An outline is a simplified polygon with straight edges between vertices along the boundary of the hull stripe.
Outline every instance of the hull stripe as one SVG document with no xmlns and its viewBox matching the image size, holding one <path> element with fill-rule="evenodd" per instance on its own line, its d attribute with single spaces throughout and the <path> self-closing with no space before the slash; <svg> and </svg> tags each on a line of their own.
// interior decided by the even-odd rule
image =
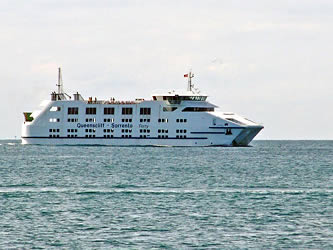
<svg viewBox="0 0 333 250">
<path fill-rule="evenodd" d="M 225 134 L 225 132 L 191 132 L 191 134 Z"/>
<path fill-rule="evenodd" d="M 211 129 L 245 129 L 245 127 L 234 127 L 224 126 L 220 126 L 218 127 L 208 127 Z"/>
<path fill-rule="evenodd" d="M 108 137 L 110 138 L 104 137 L 48 137 L 36 136 L 32 136 L 30 137 L 20 137 L 23 139 L 106 139 L 110 140 L 115 139 L 143 139 L 147 140 L 148 139 L 153 139 L 172 140 L 177 139 L 182 140 L 186 140 L 209 139 L 206 137 L 194 137 L 180 138 L 172 137 L 166 138 L 150 137 L 146 138 L 138 137 L 116 137 Z"/>
</svg>

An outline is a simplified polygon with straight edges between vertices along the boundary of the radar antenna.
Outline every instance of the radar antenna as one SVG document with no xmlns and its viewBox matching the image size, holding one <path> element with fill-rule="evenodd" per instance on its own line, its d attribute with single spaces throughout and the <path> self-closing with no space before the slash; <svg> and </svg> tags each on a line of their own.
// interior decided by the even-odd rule
<svg viewBox="0 0 333 250">
<path fill-rule="evenodd" d="M 189 73 L 184 75 L 184 77 L 187 77 L 188 79 L 188 84 L 187 91 L 192 91 L 192 89 L 194 86 L 191 81 L 191 80 L 194 76 L 194 75 L 191 71 L 190 69 Z"/>
</svg>

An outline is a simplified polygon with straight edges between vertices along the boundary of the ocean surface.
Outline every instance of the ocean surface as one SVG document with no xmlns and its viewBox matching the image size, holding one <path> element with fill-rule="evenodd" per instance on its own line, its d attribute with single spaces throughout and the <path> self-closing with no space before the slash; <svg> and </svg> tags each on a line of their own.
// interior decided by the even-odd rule
<svg viewBox="0 0 333 250">
<path fill-rule="evenodd" d="M 101 249 L 120 248 L 143 249 L 160 248 L 183 249 L 193 248 L 244 249 L 279 249 L 283 248 L 302 249 L 333 249 L 333 141 L 253 141 L 252 147 L 232 148 L 215 147 L 205 148 L 69 146 L 47 146 L 21 145 L 19 141 L 2 141 L 0 143 L 0 249 L 53 249 Z"/>
</svg>

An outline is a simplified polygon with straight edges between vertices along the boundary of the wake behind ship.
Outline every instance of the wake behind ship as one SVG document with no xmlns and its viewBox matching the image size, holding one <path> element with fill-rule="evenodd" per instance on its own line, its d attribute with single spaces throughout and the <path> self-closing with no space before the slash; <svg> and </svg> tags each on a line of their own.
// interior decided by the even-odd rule
<svg viewBox="0 0 333 250">
<path fill-rule="evenodd" d="M 22 144 L 98 145 L 139 146 L 247 146 L 260 131 L 263 126 L 231 112 L 216 112 L 217 106 L 207 101 L 207 95 L 202 94 L 194 88 L 191 80 L 194 76 L 191 72 L 185 75 L 188 79 L 188 86 L 187 91 L 181 92 L 172 91 L 160 94 L 154 94 L 151 100 L 137 99 L 133 101 L 119 101 L 112 98 L 108 100 L 100 100 L 90 97 L 86 100 L 77 92 L 72 98 L 63 91 L 63 86 L 59 67 L 58 85 L 58 92 L 51 92 L 51 100 L 42 102 L 42 109 L 32 112 L 24 112 L 25 119 L 22 129 Z"/>
</svg>

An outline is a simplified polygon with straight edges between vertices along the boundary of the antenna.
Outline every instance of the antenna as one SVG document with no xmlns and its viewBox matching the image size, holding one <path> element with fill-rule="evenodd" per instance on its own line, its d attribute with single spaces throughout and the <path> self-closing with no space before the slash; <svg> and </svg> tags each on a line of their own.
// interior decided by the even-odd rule
<svg viewBox="0 0 333 250">
<path fill-rule="evenodd" d="M 187 74 L 188 80 L 188 84 L 187 91 L 192 91 L 193 84 L 192 84 L 191 80 L 194 76 L 194 75 L 191 71 L 190 69 L 189 74 Z"/>
<path fill-rule="evenodd" d="M 58 94 L 63 94 L 63 85 L 62 78 L 61 69 L 59 66 L 58 71 L 58 82 L 56 86 L 58 87 Z"/>
</svg>

